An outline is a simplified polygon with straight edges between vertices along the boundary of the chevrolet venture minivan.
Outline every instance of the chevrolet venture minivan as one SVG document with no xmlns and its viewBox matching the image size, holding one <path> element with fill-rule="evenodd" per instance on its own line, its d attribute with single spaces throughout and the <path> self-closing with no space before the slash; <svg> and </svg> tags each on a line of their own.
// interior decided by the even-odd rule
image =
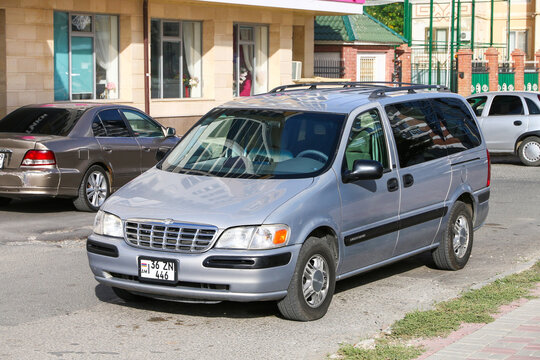
<svg viewBox="0 0 540 360">
<path fill-rule="evenodd" d="M 204 116 L 158 164 L 120 189 L 105 202 L 95 218 L 94 232 L 87 241 L 89 264 L 97 281 L 112 288 L 117 295 L 127 301 L 149 298 L 183 301 L 276 301 L 281 314 L 288 319 L 307 321 L 323 317 L 329 307 L 337 281 L 427 251 L 431 252 L 435 263 L 440 269 L 457 270 L 466 266 L 473 244 L 473 233 L 487 218 L 490 189 L 490 168 L 489 155 L 472 110 L 463 97 L 447 92 L 437 86 L 391 86 L 369 83 L 315 84 L 281 86 L 266 94 L 236 100 L 214 109 Z"/>
</svg>

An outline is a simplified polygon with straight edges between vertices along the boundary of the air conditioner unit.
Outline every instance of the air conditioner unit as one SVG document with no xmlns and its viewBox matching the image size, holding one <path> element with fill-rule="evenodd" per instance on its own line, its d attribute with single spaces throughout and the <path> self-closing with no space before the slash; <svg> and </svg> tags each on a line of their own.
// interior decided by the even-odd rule
<svg viewBox="0 0 540 360">
<path fill-rule="evenodd" d="M 470 42 L 471 40 L 471 32 L 469 31 L 462 31 L 460 36 L 460 40 L 463 42 Z"/>
<path fill-rule="evenodd" d="M 302 62 L 298 61 L 292 61 L 292 80 L 296 80 L 301 78 L 302 76 Z"/>
</svg>

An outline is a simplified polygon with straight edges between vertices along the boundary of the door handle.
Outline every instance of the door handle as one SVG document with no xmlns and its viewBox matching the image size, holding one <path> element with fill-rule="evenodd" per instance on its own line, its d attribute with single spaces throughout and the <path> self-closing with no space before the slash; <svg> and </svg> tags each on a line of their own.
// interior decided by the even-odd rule
<svg viewBox="0 0 540 360">
<path fill-rule="evenodd" d="M 403 179 L 404 187 L 409 187 L 413 185 L 414 183 L 414 179 L 412 175 L 410 174 L 405 174 L 404 176 L 403 174 Z"/>
<path fill-rule="evenodd" d="M 112 152 L 112 148 L 108 147 L 103 147 L 103 150 L 106 152 L 111 153 Z"/>
<path fill-rule="evenodd" d="M 393 192 L 398 190 L 399 188 L 399 183 L 397 179 L 398 178 L 392 178 L 387 181 L 387 188 L 389 192 Z"/>
<path fill-rule="evenodd" d="M 150 152 L 151 150 L 151 148 L 147 147 L 143 147 L 143 150 L 146 152 Z"/>
<path fill-rule="evenodd" d="M 522 121 L 517 120 L 516 122 L 515 120 L 513 124 L 516 126 L 521 126 L 522 125 Z"/>
</svg>

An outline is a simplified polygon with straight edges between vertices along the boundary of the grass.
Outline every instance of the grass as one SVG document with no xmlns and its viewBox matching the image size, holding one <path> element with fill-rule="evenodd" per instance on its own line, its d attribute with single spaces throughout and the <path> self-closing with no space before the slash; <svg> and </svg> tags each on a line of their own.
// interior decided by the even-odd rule
<svg viewBox="0 0 540 360">
<path fill-rule="evenodd" d="M 350 345 L 343 345 L 338 353 L 342 359 L 353 360 L 382 360 L 395 359 L 404 360 L 413 359 L 419 356 L 423 350 L 418 347 L 411 347 L 406 345 L 406 341 L 417 338 L 428 338 L 440 336 L 445 336 L 458 329 L 462 323 L 488 323 L 494 320 L 492 314 L 496 313 L 499 307 L 512 302 L 521 298 L 530 298 L 530 290 L 540 283 L 540 262 L 537 262 L 533 267 L 520 273 L 511 275 L 495 281 L 479 289 L 467 291 L 457 298 L 437 304 L 433 310 L 411 312 L 402 319 L 393 324 L 391 333 L 384 338 L 377 339 L 375 349 L 357 349 Z"/>
</svg>

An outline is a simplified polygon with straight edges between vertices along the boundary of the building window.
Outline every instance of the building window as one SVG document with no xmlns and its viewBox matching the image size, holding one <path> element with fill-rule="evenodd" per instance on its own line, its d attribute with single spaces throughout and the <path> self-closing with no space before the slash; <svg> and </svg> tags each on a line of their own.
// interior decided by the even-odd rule
<svg viewBox="0 0 540 360">
<path fill-rule="evenodd" d="M 70 100 L 103 99 L 118 99 L 118 17 L 110 15 L 79 14 L 63 12 L 54 12 L 54 73 L 55 101 Z"/>
<path fill-rule="evenodd" d="M 510 54 L 513 50 L 518 49 L 523 50 L 527 55 L 528 51 L 528 31 L 526 30 L 511 30 L 510 33 L 510 43 L 509 48 Z"/>
<path fill-rule="evenodd" d="M 448 30 L 445 28 L 433 28 L 433 41 L 431 45 L 432 51 L 437 52 L 446 52 L 447 48 L 448 36 Z M 425 44 L 429 44 L 430 37 L 429 30 L 429 26 L 425 30 Z M 429 51 L 429 47 L 427 47 L 425 52 Z"/>
<path fill-rule="evenodd" d="M 234 24 L 233 39 L 233 90 L 234 96 L 249 96 L 255 94 L 263 93 L 268 91 L 268 27 L 256 25 L 244 25 Z"/>
<path fill-rule="evenodd" d="M 201 40 L 202 30 L 201 22 L 183 21 L 175 21 L 151 19 L 151 98 L 181 98 L 202 97 L 202 91 L 201 72 L 202 74 Z"/>
</svg>

